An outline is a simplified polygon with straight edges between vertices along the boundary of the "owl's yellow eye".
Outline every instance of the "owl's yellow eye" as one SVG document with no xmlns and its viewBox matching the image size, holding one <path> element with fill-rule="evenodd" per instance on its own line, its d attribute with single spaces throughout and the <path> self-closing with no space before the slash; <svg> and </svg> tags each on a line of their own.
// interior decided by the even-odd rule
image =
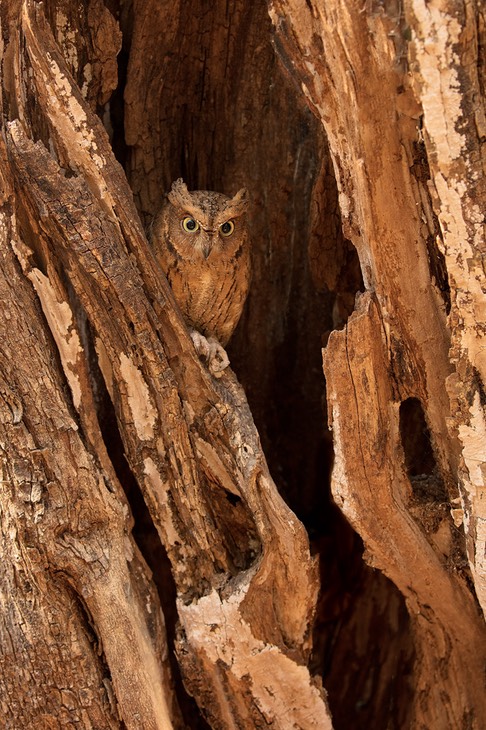
<svg viewBox="0 0 486 730">
<path fill-rule="evenodd" d="M 198 231 L 200 227 L 199 223 L 193 218 L 188 216 L 182 220 L 182 226 L 185 231 L 189 233 L 194 233 Z"/>
<path fill-rule="evenodd" d="M 228 237 L 234 232 L 235 226 L 233 221 L 229 220 L 224 223 L 220 226 L 220 231 L 223 236 Z"/>
</svg>

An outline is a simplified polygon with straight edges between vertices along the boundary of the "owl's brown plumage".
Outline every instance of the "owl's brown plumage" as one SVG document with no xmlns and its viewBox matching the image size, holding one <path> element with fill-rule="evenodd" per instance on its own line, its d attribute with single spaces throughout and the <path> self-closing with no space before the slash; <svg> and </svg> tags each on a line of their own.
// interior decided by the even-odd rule
<svg viewBox="0 0 486 730">
<path fill-rule="evenodd" d="M 168 279 L 187 324 L 208 338 L 216 338 L 223 346 L 227 344 L 239 320 L 248 291 L 250 279 L 250 244 L 245 218 L 248 205 L 248 195 L 245 189 L 240 190 L 233 198 L 213 191 L 189 191 L 181 178 L 173 183 L 165 203 L 153 222 L 151 236 L 154 251 Z"/>
</svg>

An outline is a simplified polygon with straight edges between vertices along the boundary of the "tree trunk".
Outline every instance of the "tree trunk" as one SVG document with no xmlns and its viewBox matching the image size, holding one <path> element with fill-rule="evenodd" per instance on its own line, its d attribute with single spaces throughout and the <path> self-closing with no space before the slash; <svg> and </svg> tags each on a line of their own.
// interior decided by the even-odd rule
<svg viewBox="0 0 486 730">
<path fill-rule="evenodd" d="M 275 0 L 270 3 L 91 1 L 2 2 L 1 264 L 0 423 L 3 471 L 1 496 L 2 582 L 2 714 L 7 728 L 204 728 L 482 728 L 486 716 L 484 612 L 486 601 L 484 490 L 484 286 L 481 205 L 485 203 L 481 145 L 484 134 L 484 15 L 479 5 L 407 0 L 406 4 Z M 216 380 L 198 358 L 169 288 L 143 232 L 157 211 L 172 180 L 182 175 L 190 189 L 250 190 L 253 280 L 247 307 L 229 348 L 233 368 Z"/>
</svg>

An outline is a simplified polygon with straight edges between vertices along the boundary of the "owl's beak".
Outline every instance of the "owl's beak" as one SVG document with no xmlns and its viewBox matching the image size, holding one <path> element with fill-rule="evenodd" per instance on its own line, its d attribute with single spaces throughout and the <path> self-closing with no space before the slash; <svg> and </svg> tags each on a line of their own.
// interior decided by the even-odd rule
<svg viewBox="0 0 486 730">
<path fill-rule="evenodd" d="M 205 234 L 202 248 L 202 252 L 205 260 L 207 259 L 213 247 L 214 243 L 214 238 L 217 233 L 218 232 L 211 229 L 204 229 Z"/>
</svg>

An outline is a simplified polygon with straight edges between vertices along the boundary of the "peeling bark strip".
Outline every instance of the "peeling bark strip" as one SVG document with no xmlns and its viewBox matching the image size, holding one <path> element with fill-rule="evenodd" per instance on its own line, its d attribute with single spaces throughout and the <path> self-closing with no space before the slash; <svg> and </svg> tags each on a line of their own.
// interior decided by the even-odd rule
<svg viewBox="0 0 486 730">
<path fill-rule="evenodd" d="M 53 443 L 42 459 L 63 517 L 45 500 L 41 546 L 50 570 L 62 571 L 91 616 L 104 653 L 120 715 L 127 729 L 167 728 L 179 723 L 163 654 L 164 642 L 158 605 L 147 584 L 147 571 L 129 535 L 125 502 L 112 469 L 106 472 L 106 451 L 97 444 L 98 424 L 88 421 L 93 399 L 77 321 L 70 311 L 73 296 L 84 313 L 97 344 L 100 369 L 107 381 L 128 463 L 142 491 L 152 519 L 169 556 L 178 593 L 181 630 L 176 647 L 186 682 L 215 728 L 240 727 L 253 720 L 274 727 L 331 728 L 323 693 L 312 680 L 306 665 L 310 648 L 310 629 L 318 588 L 315 562 L 311 559 L 305 530 L 279 496 L 269 473 L 243 390 L 230 372 L 215 384 L 199 362 L 165 282 L 145 240 L 126 180 L 113 155 L 105 132 L 72 80 L 36 2 L 23 3 L 23 37 L 10 56 L 18 54 L 22 79 L 37 101 L 34 115 L 19 84 L 14 90 L 23 121 L 12 120 L 7 127 L 9 173 L 16 189 L 12 201 L 22 232 L 13 231 L 17 255 L 28 278 L 35 284 L 61 358 L 49 364 L 56 378 L 51 387 L 57 408 L 69 415 L 62 439 L 48 420 L 43 424 Z M 44 419 L 32 416 L 37 402 L 25 402 L 23 415 L 35 442 L 44 443 L 35 426 Z M 216 600 L 222 624 L 216 632 L 207 627 L 208 605 Z M 39 362 L 30 375 L 31 389 L 46 366 Z M 22 390 L 14 372 L 7 372 L 4 380 Z M 61 386 L 63 376 L 71 386 L 72 406 Z M 230 656 L 227 642 L 231 633 L 240 639 Z M 39 313 L 30 313 L 38 327 L 43 328 Z M 73 524 L 73 498 L 80 513 Z M 48 128 L 51 153 L 43 141 Z M 68 297 L 66 279 L 73 295 Z"/>
<path fill-rule="evenodd" d="M 240 715 L 240 722 L 244 722 L 243 727 L 256 727 L 272 718 L 277 727 L 288 728 L 315 728 L 321 730 L 331 730 L 332 726 L 329 715 L 322 701 L 322 695 L 318 687 L 308 682 L 308 671 L 306 667 L 293 661 L 275 645 L 259 639 L 244 618 L 246 612 L 242 604 L 247 598 L 249 584 L 239 583 L 238 589 L 227 598 L 222 598 L 218 591 L 214 591 L 189 606 L 179 605 L 179 615 L 187 640 L 198 649 L 198 658 L 201 668 L 210 666 L 215 668 L 207 678 L 211 684 L 204 689 L 220 694 L 223 688 L 229 705 L 233 705 L 233 700 L 250 692 L 256 698 L 250 712 Z M 236 726 L 231 712 L 224 717 L 225 728 Z M 220 719 L 209 716 L 219 728 Z M 213 642 L 206 641 L 209 630 L 213 638 Z M 221 666 L 227 666 L 229 671 L 221 671 Z"/>
</svg>

